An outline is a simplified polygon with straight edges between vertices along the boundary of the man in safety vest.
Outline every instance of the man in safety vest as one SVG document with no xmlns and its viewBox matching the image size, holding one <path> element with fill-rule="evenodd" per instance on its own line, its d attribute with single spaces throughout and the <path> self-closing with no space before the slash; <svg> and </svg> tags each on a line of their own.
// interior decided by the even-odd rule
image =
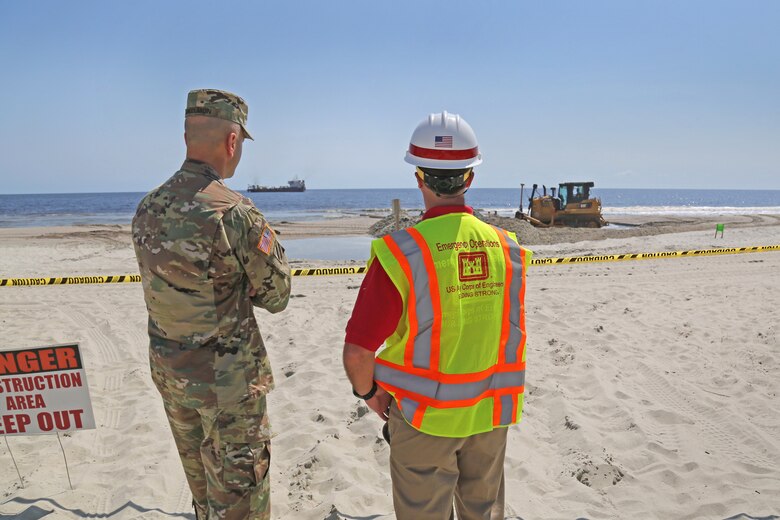
<svg viewBox="0 0 780 520">
<path fill-rule="evenodd" d="M 390 462 L 395 511 L 400 520 L 451 519 L 454 501 L 459 519 L 504 519 L 504 460 L 508 426 L 520 420 L 523 402 L 526 336 L 524 314 L 525 272 L 531 253 L 518 245 L 515 235 L 480 221 L 465 203 L 465 193 L 474 180 L 473 167 L 481 163 L 476 137 L 468 123 L 457 115 L 445 113 L 432 114 L 414 130 L 405 160 L 416 167 L 415 175 L 427 209 L 420 223 L 373 241 L 368 270 L 347 327 L 343 362 L 355 394 L 389 424 Z M 382 342 L 387 346 L 375 355 Z"/>
</svg>

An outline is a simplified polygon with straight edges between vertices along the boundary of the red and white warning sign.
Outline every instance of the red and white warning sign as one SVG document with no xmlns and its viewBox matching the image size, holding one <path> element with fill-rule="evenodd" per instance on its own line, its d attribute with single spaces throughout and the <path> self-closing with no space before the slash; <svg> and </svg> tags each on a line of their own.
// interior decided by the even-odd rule
<svg viewBox="0 0 780 520">
<path fill-rule="evenodd" d="M 24 435 L 62 432 L 96 428 L 86 378 L 78 344 L 62 344 L 28 349 L 0 351 L 0 434 L 11 435 Z"/>
</svg>

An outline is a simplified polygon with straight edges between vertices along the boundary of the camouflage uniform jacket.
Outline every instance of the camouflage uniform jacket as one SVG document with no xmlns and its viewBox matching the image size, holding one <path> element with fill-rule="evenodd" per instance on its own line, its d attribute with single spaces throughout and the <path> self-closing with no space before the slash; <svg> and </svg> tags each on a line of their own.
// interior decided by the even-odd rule
<svg viewBox="0 0 780 520">
<path fill-rule="evenodd" d="M 145 300 L 149 315 L 150 361 L 153 379 L 163 397 L 191 407 L 222 407 L 258 398 L 272 389 L 273 379 L 265 348 L 253 312 L 253 304 L 274 313 L 286 308 L 290 292 L 290 269 L 283 249 L 262 215 L 249 199 L 229 189 L 212 167 L 199 161 L 187 160 L 179 171 L 162 185 L 145 196 L 139 205 L 132 224 L 133 242 L 142 278 Z M 254 287 L 258 292 L 251 300 L 248 291 Z"/>
</svg>

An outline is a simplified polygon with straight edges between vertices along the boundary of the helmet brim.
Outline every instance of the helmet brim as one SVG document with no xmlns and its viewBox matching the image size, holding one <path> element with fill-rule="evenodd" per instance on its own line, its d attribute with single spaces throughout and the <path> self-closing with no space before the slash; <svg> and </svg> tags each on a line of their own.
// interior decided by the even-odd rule
<svg viewBox="0 0 780 520">
<path fill-rule="evenodd" d="M 415 166 L 442 169 L 457 169 L 474 167 L 482 163 L 482 159 L 481 154 L 477 154 L 477 156 L 472 158 L 461 160 L 446 160 L 422 158 L 414 155 L 407 151 L 404 160 L 408 163 Z"/>
</svg>

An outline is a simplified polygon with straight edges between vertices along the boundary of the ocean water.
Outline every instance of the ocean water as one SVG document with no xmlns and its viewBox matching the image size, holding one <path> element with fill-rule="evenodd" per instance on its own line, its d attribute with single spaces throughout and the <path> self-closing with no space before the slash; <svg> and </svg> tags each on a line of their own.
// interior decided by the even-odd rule
<svg viewBox="0 0 780 520">
<path fill-rule="evenodd" d="M 606 218 L 623 215 L 689 215 L 712 216 L 734 214 L 780 213 L 780 190 L 682 190 L 660 189 L 594 189 L 591 193 L 601 198 Z M 0 195 L 0 227 L 38 227 L 89 224 L 129 224 L 138 204 L 144 193 L 133 193 L 31 194 L 19 195 Z M 247 193 L 269 220 L 306 221 L 361 215 L 389 215 L 392 199 L 399 198 L 403 209 L 422 210 L 422 199 L 418 189 L 310 189 L 303 193 Z M 520 205 L 520 189 L 474 188 L 467 193 L 467 201 L 473 207 L 511 217 Z M 524 191 L 523 207 L 527 209 L 529 190 Z"/>
</svg>

